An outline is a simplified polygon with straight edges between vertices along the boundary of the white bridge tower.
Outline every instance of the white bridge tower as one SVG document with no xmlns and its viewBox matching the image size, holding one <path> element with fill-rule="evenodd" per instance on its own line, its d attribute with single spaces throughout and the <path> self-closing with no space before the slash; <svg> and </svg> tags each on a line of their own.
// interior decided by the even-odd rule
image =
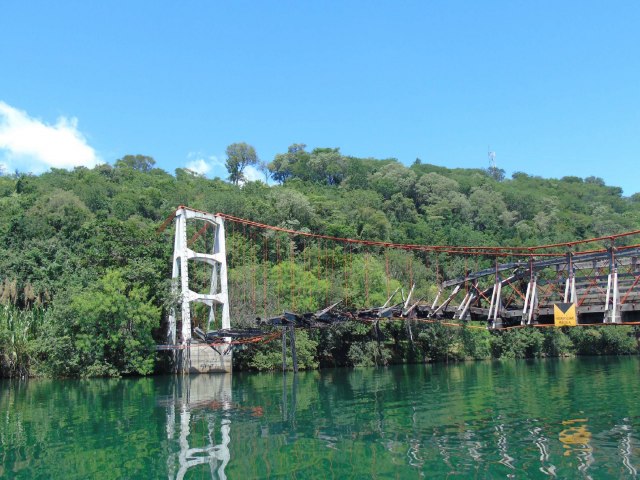
<svg viewBox="0 0 640 480">
<path fill-rule="evenodd" d="M 230 329 L 230 317 L 228 296 L 227 271 L 224 219 L 219 216 L 186 207 L 180 205 L 175 214 L 175 232 L 172 277 L 174 294 L 179 295 L 181 329 L 180 336 L 180 342 L 183 347 L 190 350 L 193 330 L 191 311 L 191 302 L 197 302 L 207 305 L 209 309 L 208 328 L 215 322 L 216 309 L 221 310 L 221 329 Z M 213 244 L 210 252 L 198 252 L 191 249 L 187 237 L 187 223 L 194 220 L 204 222 L 204 227 L 195 234 L 194 239 L 209 228 L 214 231 Z M 208 291 L 200 294 L 189 287 L 189 273 L 190 261 L 206 263 L 211 266 L 211 274 Z M 175 307 L 170 310 L 168 321 L 168 342 L 175 346 L 178 342 L 176 329 L 178 316 Z M 192 364 L 189 370 L 206 371 L 218 370 L 212 365 L 219 362 L 208 359 L 201 359 L 200 365 L 196 366 Z M 208 350 L 216 351 L 205 344 Z M 191 355 L 191 364 L 195 358 Z M 221 357 L 227 354 L 222 354 L 218 353 Z"/>
</svg>

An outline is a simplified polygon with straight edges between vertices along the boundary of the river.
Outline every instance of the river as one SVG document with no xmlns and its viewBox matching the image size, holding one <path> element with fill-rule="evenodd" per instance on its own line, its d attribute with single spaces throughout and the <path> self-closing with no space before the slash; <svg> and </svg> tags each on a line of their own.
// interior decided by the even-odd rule
<svg viewBox="0 0 640 480">
<path fill-rule="evenodd" d="M 118 379 L 0 381 L 0 478 L 47 479 L 186 478 L 190 479 L 317 478 L 635 478 L 640 465 L 640 358 L 634 357 L 586 358 L 399 366 L 375 369 L 341 369 L 297 373 L 212 375 Z"/>
</svg>

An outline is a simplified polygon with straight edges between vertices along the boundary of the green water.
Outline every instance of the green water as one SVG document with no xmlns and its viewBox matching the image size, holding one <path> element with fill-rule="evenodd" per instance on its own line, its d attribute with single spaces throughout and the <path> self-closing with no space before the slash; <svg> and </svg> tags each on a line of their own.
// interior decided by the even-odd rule
<svg viewBox="0 0 640 480">
<path fill-rule="evenodd" d="M 3 381 L 0 385 L 0 478 L 43 479 L 187 478 L 191 479 L 316 478 L 634 478 L 640 466 L 640 361 L 636 357 L 466 363 L 449 365 L 404 366 L 381 369 L 337 370 L 294 374 L 248 374 L 108 380 L 32 380 L 26 383 Z"/>
</svg>

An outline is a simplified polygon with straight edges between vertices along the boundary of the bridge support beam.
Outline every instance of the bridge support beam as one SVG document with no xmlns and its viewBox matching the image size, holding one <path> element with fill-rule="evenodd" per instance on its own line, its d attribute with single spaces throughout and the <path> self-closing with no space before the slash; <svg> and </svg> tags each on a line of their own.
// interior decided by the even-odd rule
<svg viewBox="0 0 640 480">
<path fill-rule="evenodd" d="M 220 328 L 230 329 L 230 316 L 228 294 L 226 252 L 224 220 L 218 216 L 185 207 L 179 207 L 175 215 L 175 232 L 172 277 L 172 290 L 180 305 L 180 339 L 177 338 L 178 318 L 175 307 L 170 310 L 168 321 L 168 342 L 172 345 L 182 345 L 180 363 L 183 371 L 202 371 L 202 366 L 191 365 L 190 350 L 192 346 L 192 328 L 191 303 L 196 302 L 209 306 L 208 328 L 214 323 L 217 308 L 221 309 Z M 210 252 L 199 252 L 192 250 L 187 239 L 187 220 L 203 221 L 205 225 L 213 230 L 214 238 Z M 203 293 L 194 291 L 189 286 L 190 261 L 203 263 L 211 266 L 212 272 L 207 291 Z M 228 353 L 218 355 L 230 357 L 219 361 L 204 362 L 208 365 L 220 364 L 225 366 L 223 370 L 230 370 L 231 354 L 230 349 L 223 349 Z"/>
</svg>

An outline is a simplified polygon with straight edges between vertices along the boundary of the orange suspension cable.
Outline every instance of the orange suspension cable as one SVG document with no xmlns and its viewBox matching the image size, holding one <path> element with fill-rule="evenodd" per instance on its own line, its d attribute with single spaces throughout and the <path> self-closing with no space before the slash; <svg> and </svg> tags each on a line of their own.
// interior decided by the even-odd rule
<svg viewBox="0 0 640 480">
<path fill-rule="evenodd" d="M 329 267 L 328 246 L 328 242 L 324 240 L 324 252 L 325 276 L 326 280 L 325 297 L 325 306 L 329 305 L 329 287 L 331 280 L 329 276 Z"/>
<path fill-rule="evenodd" d="M 349 248 L 349 281 L 352 281 L 353 277 L 353 255 L 352 246 L 350 243 Z"/>
<path fill-rule="evenodd" d="M 348 283 L 347 266 L 346 249 L 343 249 L 342 254 L 342 264 L 344 279 L 344 286 L 343 290 L 344 302 L 345 306 L 348 305 Z"/>
<path fill-rule="evenodd" d="M 364 257 L 364 279 L 365 301 L 365 306 L 368 307 L 369 303 L 369 288 L 368 267 L 368 252 L 365 252 Z"/>
<path fill-rule="evenodd" d="M 387 298 L 391 297 L 390 296 L 390 281 L 389 266 L 388 249 L 384 249 L 385 261 L 385 270 L 386 284 L 386 288 Z"/>
<path fill-rule="evenodd" d="M 278 277 L 277 296 L 277 308 L 278 314 L 280 311 L 280 302 L 282 287 L 282 270 L 280 250 L 280 236 L 276 233 L 276 245 L 277 267 L 276 265 Z"/>
<path fill-rule="evenodd" d="M 323 240 L 319 240 L 316 246 L 316 261 L 317 281 L 320 282 L 322 277 L 322 250 L 323 252 L 322 244 Z M 316 293 L 318 298 L 318 302 L 320 305 L 321 301 L 321 294 L 320 289 L 319 287 Z"/>
<path fill-rule="evenodd" d="M 464 281 L 465 289 L 465 293 L 468 293 L 468 281 L 467 283 L 468 275 L 468 258 L 466 255 L 464 258 L 464 271 L 465 283 Z"/>
<path fill-rule="evenodd" d="M 327 292 L 329 292 L 330 286 L 332 281 L 333 282 L 334 281 L 335 265 L 335 245 L 333 245 L 331 249 L 331 266 L 330 275 L 329 280 L 330 278 L 329 284 L 327 287 Z M 328 300 L 327 302 L 327 306 L 329 304 Z"/>
<path fill-rule="evenodd" d="M 158 234 L 163 232 L 171 223 L 176 216 L 178 211 L 178 209 L 175 210 L 175 211 L 166 218 L 164 222 L 160 225 L 156 231 Z"/>
<path fill-rule="evenodd" d="M 246 232 L 246 226 L 247 225 L 243 224 L 243 234 L 242 257 L 242 280 L 243 290 L 242 294 L 243 302 L 243 308 L 247 303 L 247 281 L 246 277 L 247 263 L 246 253 L 248 245 L 248 238 Z"/>
<path fill-rule="evenodd" d="M 234 317 L 233 307 L 235 300 L 235 296 L 236 284 L 234 279 L 235 275 L 229 275 L 231 286 L 229 290 L 229 306 L 231 313 L 231 317 Z M 228 267 L 229 273 L 235 269 L 236 258 L 235 253 L 235 248 L 232 248 L 231 255 L 228 256 Z M 234 225 L 233 222 L 229 228 L 229 234 L 230 244 L 234 245 L 235 239 Z"/>
<path fill-rule="evenodd" d="M 408 261 L 409 281 L 409 288 L 410 288 L 414 285 L 413 278 L 413 254 L 409 253 Z"/>
<path fill-rule="evenodd" d="M 569 247 L 608 240 L 613 241 L 618 238 L 636 235 L 640 235 L 640 230 L 630 231 L 612 235 L 587 239 L 568 242 L 527 247 L 478 246 L 427 245 L 409 244 L 397 244 L 389 242 L 371 241 L 330 236 L 297 231 L 269 225 L 224 214 L 218 212 L 217 216 L 240 223 L 245 223 L 259 228 L 275 230 L 308 237 L 328 239 L 341 242 L 348 243 L 406 249 L 414 249 L 428 251 L 438 251 L 448 253 L 490 254 L 501 256 L 529 256 L 531 252 L 541 250 L 564 247 Z M 605 251 L 607 249 L 600 249 L 573 253 L 581 254 Z M 537 256 L 546 256 L 549 254 L 537 254 Z"/>
<path fill-rule="evenodd" d="M 264 317 L 266 320 L 267 316 L 267 271 L 269 262 L 268 261 L 268 239 L 266 235 L 264 237 L 264 241 L 263 250 L 264 248 L 263 257 L 263 295 Z"/>
<path fill-rule="evenodd" d="M 302 304 L 304 299 L 305 294 L 304 287 L 305 276 L 307 265 L 306 258 L 308 254 L 306 243 L 306 238 L 303 238 L 302 253 L 302 273 L 300 281 L 298 283 L 298 296 L 301 300 Z"/>
<path fill-rule="evenodd" d="M 309 272 L 312 276 L 313 274 L 313 257 L 312 253 L 314 252 L 309 252 Z M 310 301 L 314 302 L 313 301 L 314 299 L 313 292 L 313 286 L 315 282 L 311 281 L 309 283 L 309 293 L 308 291 Z M 317 251 L 317 243 L 316 245 L 316 253 Z M 319 273 L 318 269 L 315 270 Z M 318 259 L 316 254 L 316 260 Z M 319 267 L 319 263 L 318 261 L 318 265 Z M 319 276 L 318 279 L 319 281 Z"/>
<path fill-rule="evenodd" d="M 295 311 L 296 304 L 295 300 L 295 272 L 294 270 L 295 266 L 294 247 L 294 243 L 293 238 L 289 237 L 289 246 L 290 268 L 291 282 L 290 286 L 291 292 L 291 299 L 290 301 L 291 309 Z"/>
<path fill-rule="evenodd" d="M 268 229 L 308 237 L 328 239 L 345 243 L 394 248 L 411 249 L 440 252 L 454 254 L 464 254 L 500 256 L 500 257 L 511 256 L 515 257 L 522 256 L 530 256 L 532 252 L 541 250 L 564 247 L 565 248 L 608 240 L 613 243 L 616 239 L 640 234 L 640 230 L 630 231 L 612 235 L 581 240 L 560 243 L 526 247 L 469 246 L 433 245 L 401 244 L 395 244 L 390 242 L 370 241 L 315 234 L 277 227 L 221 213 L 217 213 L 216 215 L 227 220 L 264 229 Z M 592 250 L 574 252 L 575 255 L 600 252 L 606 252 L 606 249 L 596 249 Z M 176 214 L 177 209 L 164 223 L 159 229 L 160 231 L 167 226 Z M 558 255 L 551 253 L 539 253 L 535 256 L 543 257 Z M 639 248 L 640 244 L 620 247 L 620 249 Z M 177 210 L 184 208 L 197 212 L 208 213 L 180 205 Z"/>
<path fill-rule="evenodd" d="M 250 233 L 251 241 L 250 245 L 251 259 L 251 269 L 252 273 L 251 278 L 251 293 L 253 313 L 254 317 L 256 314 L 256 290 L 257 260 L 257 247 L 255 237 L 256 233 L 254 228 Z"/>
</svg>

